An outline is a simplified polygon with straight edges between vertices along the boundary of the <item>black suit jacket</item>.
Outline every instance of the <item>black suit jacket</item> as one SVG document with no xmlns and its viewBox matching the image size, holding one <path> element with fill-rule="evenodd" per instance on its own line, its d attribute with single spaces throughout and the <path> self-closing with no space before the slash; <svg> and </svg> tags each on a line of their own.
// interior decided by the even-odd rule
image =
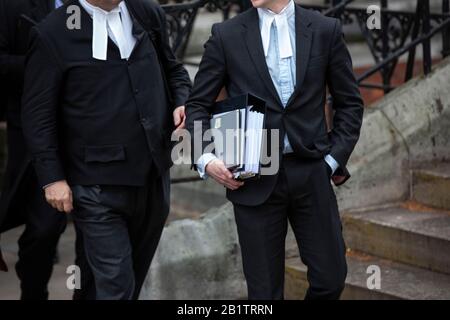
<svg viewBox="0 0 450 320">
<path fill-rule="evenodd" d="M 349 175 L 345 167 L 359 136 L 363 113 L 363 104 L 353 72 L 351 58 L 344 42 L 339 20 L 327 17 L 296 5 L 296 88 L 286 107 L 283 107 L 270 76 L 266 63 L 261 40 L 258 15 L 257 10 L 253 8 L 230 20 L 213 26 L 211 36 L 205 46 L 205 51 L 195 82 L 192 93 L 187 103 L 188 129 L 194 132 L 194 121 L 202 121 L 204 131 L 209 128 L 210 109 L 221 88 L 225 86 L 229 96 L 251 93 L 267 101 L 266 125 L 268 129 L 280 129 L 280 141 L 286 133 L 296 155 L 301 158 L 319 159 L 330 153 L 341 166 L 336 174 Z M 228 190 L 227 195 L 232 202 L 248 205 L 256 205 L 265 201 L 272 191 L 276 181 L 276 175 L 262 177 L 255 181 L 247 181 L 244 186 L 235 191 Z M 328 133 L 324 111 L 327 85 L 333 98 L 335 112 L 332 132 Z M 282 140 L 279 147 L 283 147 Z M 196 154 L 193 161 L 197 160 Z"/>
<path fill-rule="evenodd" d="M 34 22 L 40 22 L 53 8 L 50 0 L 0 0 L 0 104 L 1 114 L 7 119 L 7 134 L 8 156 L 6 171 L 3 178 L 0 205 L 0 232 L 23 223 L 23 218 L 18 211 L 11 210 L 15 197 L 18 202 L 22 202 L 24 197 L 19 190 L 26 190 L 26 188 L 19 189 L 19 186 L 31 164 L 31 160 L 23 137 L 20 114 L 21 110 L 21 97 L 23 89 L 23 82 L 25 62 L 25 57 L 29 41 L 29 34 Z"/>
<path fill-rule="evenodd" d="M 172 164 L 170 157 L 171 148 L 170 137 L 174 126 L 172 114 L 174 107 L 185 104 L 190 88 L 189 76 L 182 65 L 175 59 L 168 42 L 165 25 L 165 16 L 158 4 L 145 0 L 145 4 L 150 20 L 161 26 L 158 37 L 163 44 L 158 53 L 146 31 L 133 16 L 133 33 L 138 41 L 128 61 L 120 59 L 119 50 L 109 38 L 107 61 L 92 59 L 92 21 L 87 12 L 81 8 L 81 29 L 70 30 L 66 26 L 67 15 L 65 7 L 56 10 L 33 30 L 26 70 L 24 93 L 22 103 L 22 118 L 25 137 L 33 157 L 33 163 L 42 186 L 65 178 L 71 184 L 89 185 L 96 184 L 140 186 L 146 184 L 153 164 L 158 170 L 151 174 L 164 173 Z M 168 80 L 163 81 L 163 72 Z M 78 3 L 73 1 L 66 5 Z"/>
<path fill-rule="evenodd" d="M 25 62 L 25 57 L 28 47 L 30 30 L 33 26 L 34 22 L 38 23 L 53 10 L 50 0 L 0 0 L 0 77 L 3 83 L 6 87 L 3 92 L 8 94 L 1 98 L 1 106 L 19 114 L 16 109 L 20 109 L 20 99 L 23 87 L 23 82 Z M 20 119 L 18 115 L 14 120 Z"/>
</svg>

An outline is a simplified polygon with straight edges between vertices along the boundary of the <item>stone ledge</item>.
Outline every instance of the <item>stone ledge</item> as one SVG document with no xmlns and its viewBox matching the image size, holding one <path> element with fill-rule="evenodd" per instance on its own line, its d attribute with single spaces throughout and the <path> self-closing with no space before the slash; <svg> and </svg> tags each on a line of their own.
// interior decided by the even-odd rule
<svg viewBox="0 0 450 320">
<path fill-rule="evenodd" d="M 444 253 L 450 252 L 450 216 L 448 212 L 437 211 L 426 208 L 419 210 L 411 210 L 405 207 L 395 206 L 396 207 L 378 209 L 362 212 L 344 213 L 342 219 L 344 230 L 344 236 L 347 246 L 352 249 L 365 252 L 388 259 L 444 273 L 450 274 L 450 256 Z"/>
<path fill-rule="evenodd" d="M 162 238 L 140 296 L 141 299 L 237 299 L 246 297 L 246 288 L 241 265 L 241 256 L 238 244 L 236 228 L 231 204 L 227 204 L 219 208 L 214 208 L 205 213 L 201 219 L 197 220 L 186 219 L 173 222 L 165 228 Z"/>
<path fill-rule="evenodd" d="M 438 163 L 434 163 L 432 167 L 412 170 L 412 188 L 413 198 L 417 201 L 430 206 L 447 210 L 450 210 L 450 164 Z"/>
<path fill-rule="evenodd" d="M 342 295 L 341 299 L 364 300 L 419 299 L 430 300 L 446 300 L 450 299 L 450 293 L 448 289 L 450 285 L 450 276 L 433 272 L 386 260 L 363 254 L 352 252 L 347 253 L 348 275 L 346 281 L 346 286 Z M 287 299 L 303 299 L 306 292 L 307 285 L 306 274 L 306 268 L 298 259 L 289 259 L 286 263 L 286 292 L 285 294 Z M 366 272 L 368 267 L 374 265 L 380 267 L 381 288 L 373 290 L 367 289 L 367 279 L 370 275 Z"/>
<path fill-rule="evenodd" d="M 353 176 L 343 187 L 335 188 L 341 211 L 357 208 L 366 207 L 388 202 L 404 201 L 410 198 L 411 179 L 410 171 L 414 166 L 425 162 L 448 161 L 450 156 L 450 92 L 447 87 L 450 82 L 450 57 L 435 67 L 432 73 L 426 77 L 420 77 L 412 80 L 389 94 L 378 103 L 368 109 L 365 114 L 360 139 L 349 161 L 349 170 Z"/>
</svg>

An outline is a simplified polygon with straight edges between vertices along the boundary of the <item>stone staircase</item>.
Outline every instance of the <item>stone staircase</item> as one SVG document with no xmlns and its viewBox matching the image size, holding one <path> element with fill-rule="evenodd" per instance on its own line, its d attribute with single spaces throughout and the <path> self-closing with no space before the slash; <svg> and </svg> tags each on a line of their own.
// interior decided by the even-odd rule
<svg viewBox="0 0 450 320">
<path fill-rule="evenodd" d="M 342 220 L 347 248 L 348 275 L 342 299 L 450 299 L 450 163 L 432 163 L 413 170 L 411 174 L 411 199 L 403 203 L 385 205 L 368 209 L 342 213 Z M 286 260 L 286 299 L 302 299 L 307 289 L 306 268 L 297 257 Z M 370 290 L 367 286 L 367 280 L 370 275 L 366 269 L 372 265 L 379 266 L 381 273 L 381 288 Z"/>
</svg>

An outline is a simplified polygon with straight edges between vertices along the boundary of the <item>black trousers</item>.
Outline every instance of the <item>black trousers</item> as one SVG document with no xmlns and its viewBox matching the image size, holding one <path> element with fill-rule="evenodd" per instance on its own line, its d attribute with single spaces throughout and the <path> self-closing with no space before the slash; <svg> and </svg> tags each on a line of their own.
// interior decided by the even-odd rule
<svg viewBox="0 0 450 320">
<path fill-rule="evenodd" d="M 269 199 L 261 205 L 252 207 L 239 205 L 234 205 L 235 216 L 243 260 L 243 266 L 248 288 L 248 299 L 284 299 L 285 253 L 285 239 L 289 220 L 298 243 L 301 259 L 308 268 L 307 277 L 310 285 L 306 295 L 305 299 L 338 299 L 344 287 L 347 270 L 345 255 L 345 246 L 342 234 L 342 229 L 335 195 L 331 185 L 327 165 L 324 160 L 302 160 L 292 157 L 285 157 L 282 161 L 277 183 Z"/>
<path fill-rule="evenodd" d="M 18 212 L 20 209 L 26 217 L 25 229 L 18 242 L 19 248 L 19 259 L 16 265 L 16 271 L 21 283 L 21 299 L 26 300 L 44 300 L 48 298 L 48 283 L 52 274 L 57 245 L 61 235 L 65 229 L 67 219 L 65 214 L 61 213 L 54 209 L 46 202 L 43 191 L 39 186 L 32 167 L 27 172 L 21 185 L 18 193 L 22 199 L 14 198 L 12 210 Z"/>
<path fill-rule="evenodd" d="M 88 262 L 84 247 L 83 235 L 80 229 L 75 225 L 76 238 L 75 243 L 75 265 L 79 267 L 81 274 L 80 285 L 81 285 L 80 289 L 75 289 L 73 292 L 73 300 L 96 300 L 96 295 L 94 277 L 91 269 Z"/>
<path fill-rule="evenodd" d="M 156 178 L 144 187 L 94 185 L 90 186 L 72 186 L 74 202 L 74 220 L 77 231 L 77 263 L 81 270 L 81 291 L 73 296 L 76 299 L 121 300 L 137 299 L 158 244 L 169 212 L 168 190 L 164 191 L 162 185 L 161 178 Z M 169 183 L 168 178 L 164 185 Z"/>
</svg>

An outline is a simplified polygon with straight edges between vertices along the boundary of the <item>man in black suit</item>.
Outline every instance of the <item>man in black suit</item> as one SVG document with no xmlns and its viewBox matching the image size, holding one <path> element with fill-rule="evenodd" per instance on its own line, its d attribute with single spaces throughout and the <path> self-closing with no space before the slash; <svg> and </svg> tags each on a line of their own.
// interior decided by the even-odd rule
<svg viewBox="0 0 450 320">
<path fill-rule="evenodd" d="M 163 9 L 149 0 L 72 0 L 65 5 L 79 7 L 80 28 L 67 28 L 66 23 L 69 16 L 64 7 L 57 10 L 33 30 L 26 72 L 22 114 L 25 137 L 32 154 L 35 170 L 48 202 L 61 212 L 73 212 L 75 225 L 83 240 L 86 257 L 94 278 L 96 299 L 130 299 L 137 298 L 159 240 L 169 209 L 169 169 L 171 165 L 171 134 L 174 129 L 184 127 L 184 105 L 190 90 L 190 81 L 187 72 L 175 58 L 169 44 Z"/>
<path fill-rule="evenodd" d="M 22 299 L 44 299 L 48 298 L 47 284 L 51 276 L 57 244 L 61 234 L 65 229 L 66 217 L 60 214 L 43 199 L 42 192 L 31 164 L 31 159 L 24 142 L 20 117 L 20 103 L 23 90 L 23 82 L 25 63 L 25 56 L 28 44 L 30 30 L 34 23 L 41 21 L 47 14 L 59 5 L 59 0 L 0 0 L 0 66 L 2 99 L 1 103 L 2 113 L 6 113 L 7 127 L 8 161 L 3 183 L 0 205 L 0 233 L 25 223 L 25 230 L 22 234 L 19 241 L 19 260 L 16 266 L 17 275 L 21 281 Z"/>
<path fill-rule="evenodd" d="M 302 261 L 308 266 L 308 280 L 310 285 L 306 299 L 338 299 L 343 289 L 346 275 L 345 249 L 337 203 L 330 179 L 341 185 L 349 177 L 346 164 L 358 139 L 363 115 L 363 104 L 352 69 L 351 59 L 344 42 L 340 23 L 337 19 L 325 17 L 316 12 L 306 10 L 290 0 L 252 0 L 254 7 L 232 19 L 213 26 L 187 106 L 187 127 L 195 137 L 194 123 L 199 121 L 203 132 L 209 129 L 210 110 L 221 88 L 225 87 L 229 97 L 249 93 L 264 99 L 267 105 L 266 126 L 268 130 L 279 130 L 279 152 L 271 157 L 279 157 L 280 166 L 276 174 L 263 175 L 256 181 L 236 181 L 223 162 L 210 153 L 194 154 L 197 169 L 203 177 L 210 176 L 228 188 L 227 197 L 233 203 L 248 290 L 249 299 L 283 299 L 284 285 L 285 240 L 288 220 L 296 236 Z M 332 130 L 328 133 L 324 109 L 327 85 L 333 99 L 335 112 Z"/>
</svg>

